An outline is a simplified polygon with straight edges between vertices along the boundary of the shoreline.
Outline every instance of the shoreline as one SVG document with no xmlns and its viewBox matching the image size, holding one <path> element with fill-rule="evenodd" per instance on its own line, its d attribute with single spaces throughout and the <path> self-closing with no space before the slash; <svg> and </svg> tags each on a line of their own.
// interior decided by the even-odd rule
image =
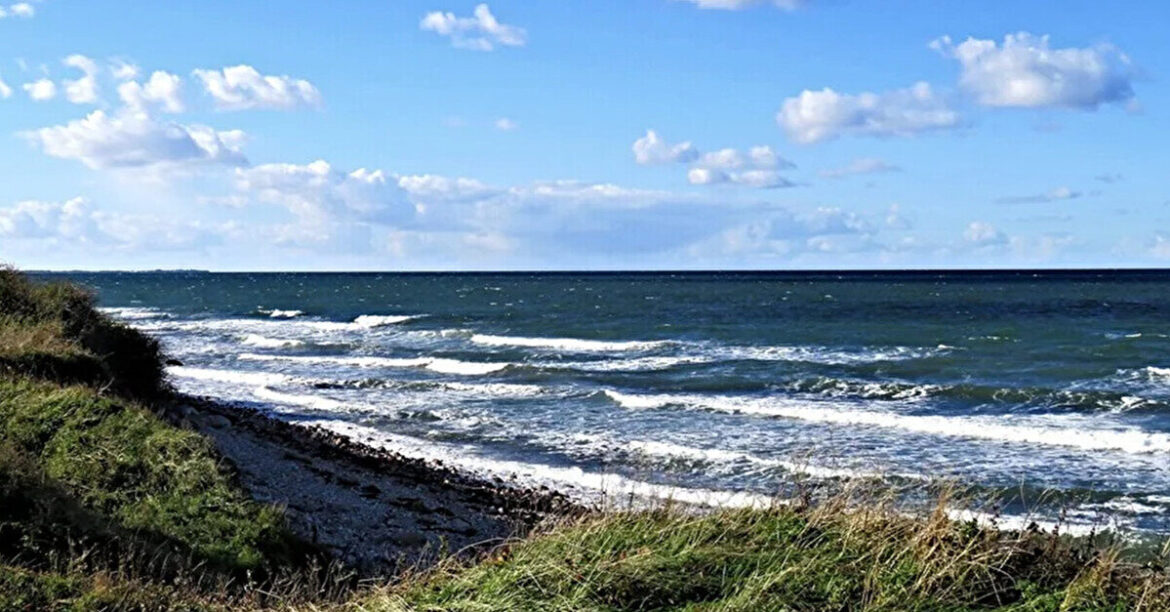
<svg viewBox="0 0 1170 612">
<path fill-rule="evenodd" d="M 512 538 L 522 537 L 548 518 L 584 515 L 594 510 L 548 487 L 530 488 L 502 480 L 486 480 L 434 461 L 411 458 L 392 451 L 371 446 L 320 427 L 290 423 L 250 408 L 207 398 L 176 394 L 161 410 L 165 419 L 209 437 L 242 488 L 256 501 L 283 507 L 291 531 L 320 547 L 364 577 L 392 575 L 409 569 L 429 566 L 451 553 L 473 558 Z"/>
</svg>

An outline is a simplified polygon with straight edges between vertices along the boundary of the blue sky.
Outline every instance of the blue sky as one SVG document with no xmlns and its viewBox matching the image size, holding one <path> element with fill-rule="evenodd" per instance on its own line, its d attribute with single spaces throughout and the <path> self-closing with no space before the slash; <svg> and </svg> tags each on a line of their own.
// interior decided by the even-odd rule
<svg viewBox="0 0 1170 612">
<path fill-rule="evenodd" d="M 0 0 L 0 165 L 0 260 L 28 268 L 101 269 L 198 268 L 229 270 L 711 269 L 1165 266 L 1170 255 L 1170 197 L 1166 182 L 1170 48 L 1163 40 L 1170 4 L 1126 2 L 1124 10 L 1098 1 L 966 3 L 834 0 L 493 0 L 357 0 L 331 5 L 294 1 L 273 3 Z"/>
</svg>

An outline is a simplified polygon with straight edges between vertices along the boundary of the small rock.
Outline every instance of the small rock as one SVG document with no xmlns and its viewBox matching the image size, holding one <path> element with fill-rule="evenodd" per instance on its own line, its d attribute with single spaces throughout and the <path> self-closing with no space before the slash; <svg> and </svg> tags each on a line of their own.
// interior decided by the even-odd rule
<svg viewBox="0 0 1170 612">
<path fill-rule="evenodd" d="M 393 536 L 393 541 L 400 546 L 415 548 L 424 546 L 428 543 L 428 539 L 423 535 L 416 533 L 404 533 Z"/>
<path fill-rule="evenodd" d="M 170 366 L 183 366 L 184 364 L 179 360 L 173 358 L 165 360 L 165 365 Z"/>
</svg>

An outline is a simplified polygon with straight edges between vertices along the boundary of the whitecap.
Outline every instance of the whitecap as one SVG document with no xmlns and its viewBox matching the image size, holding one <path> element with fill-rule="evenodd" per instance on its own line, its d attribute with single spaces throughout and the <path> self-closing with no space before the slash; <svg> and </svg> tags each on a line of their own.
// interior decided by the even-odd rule
<svg viewBox="0 0 1170 612">
<path fill-rule="evenodd" d="M 102 313 L 124 321 L 134 321 L 167 318 L 168 314 L 156 308 L 136 307 L 105 307 L 97 309 Z"/>
<path fill-rule="evenodd" d="M 266 401 L 323 411 L 333 412 L 342 411 L 347 404 L 336 400 L 318 395 L 306 394 L 295 394 L 276 391 L 266 386 L 262 386 L 255 389 L 253 393 L 259 399 Z"/>
<path fill-rule="evenodd" d="M 169 375 L 187 379 L 249 385 L 275 385 L 286 384 L 296 381 L 293 377 L 281 374 L 268 372 L 258 372 L 235 370 L 227 370 L 191 367 L 187 366 L 170 366 L 165 369 Z"/>
<path fill-rule="evenodd" d="M 804 402 L 783 398 L 676 395 L 635 395 L 606 390 L 606 395 L 625 408 L 641 410 L 664 408 L 672 405 L 713 411 L 783 418 L 825 424 L 852 426 L 870 426 L 938 436 L 983 439 L 1003 442 L 1079 448 L 1088 451 L 1116 451 L 1139 454 L 1170 451 L 1170 435 L 1121 426 L 1102 428 L 1100 419 L 1089 419 L 1074 415 L 1047 418 L 1012 415 L 993 417 L 967 417 L 900 414 L 855 408 L 851 405 L 829 404 L 825 402 Z"/>
<path fill-rule="evenodd" d="M 567 338 L 533 337 L 521 337 L 475 334 L 469 339 L 474 343 L 492 346 L 510 346 L 531 348 L 559 350 L 573 352 L 610 352 L 650 350 L 668 345 L 669 341 L 610 341 Z"/>
<path fill-rule="evenodd" d="M 287 319 L 299 317 L 305 314 L 302 310 L 286 310 L 274 309 L 268 313 L 270 318 L 281 319 Z"/>
<path fill-rule="evenodd" d="M 271 338 L 255 334 L 248 334 L 241 339 L 241 344 L 261 348 L 290 348 L 304 346 L 304 341 L 293 339 L 281 339 Z"/>
<path fill-rule="evenodd" d="M 399 324 L 417 319 L 421 315 L 362 315 L 353 320 L 353 325 L 360 328 L 371 328 L 387 326 Z"/>
<path fill-rule="evenodd" d="M 484 375 L 502 370 L 513 364 L 497 362 L 467 362 L 458 360 L 426 357 L 416 358 L 394 358 L 367 356 L 311 356 L 269 355 L 247 353 L 238 355 L 238 359 L 256 361 L 280 361 L 324 364 L 370 368 L 409 368 L 420 367 L 442 373 L 466 375 Z"/>
</svg>

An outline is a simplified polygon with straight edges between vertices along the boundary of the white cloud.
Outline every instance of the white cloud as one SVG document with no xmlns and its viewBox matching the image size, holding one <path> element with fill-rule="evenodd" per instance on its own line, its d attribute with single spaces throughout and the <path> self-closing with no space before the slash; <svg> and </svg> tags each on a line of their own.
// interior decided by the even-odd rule
<svg viewBox="0 0 1170 612">
<path fill-rule="evenodd" d="M 787 187 L 795 185 L 782 176 L 778 170 L 795 167 L 791 162 L 779 156 L 770 146 L 756 146 L 745 152 L 734 148 L 728 148 L 702 154 L 690 141 L 672 145 L 662 138 L 653 130 L 648 130 L 645 136 L 636 140 L 632 147 L 637 164 L 648 165 L 678 163 L 691 165 L 687 173 L 687 181 L 695 185 L 737 184 L 750 187 L 763 188 Z"/>
<path fill-rule="evenodd" d="M 36 15 L 35 7 L 32 4 L 25 2 L 10 4 L 6 7 L 0 4 L 0 19 L 10 17 L 30 18 Z"/>
<path fill-rule="evenodd" d="M 114 78 L 120 81 L 125 81 L 137 79 L 140 74 L 140 70 L 139 66 L 127 60 L 114 58 L 110 63 L 109 69 Z"/>
<path fill-rule="evenodd" d="M 222 242 L 226 227 L 210 228 L 198 223 L 191 223 L 170 219 L 109 213 L 98 210 L 85 198 L 78 197 L 64 202 L 23 201 L 8 207 L 0 207 L 0 236 L 11 238 L 13 242 L 32 241 L 39 245 L 47 244 L 63 249 L 99 245 L 103 248 L 136 249 L 148 251 L 197 249 Z"/>
<path fill-rule="evenodd" d="M 44 101 L 51 100 L 57 95 L 57 88 L 55 83 L 51 79 L 43 78 L 33 82 L 23 84 L 23 88 L 31 99 L 35 101 Z"/>
<path fill-rule="evenodd" d="M 636 162 L 643 165 L 650 165 L 672 163 L 689 163 L 696 160 L 699 156 L 699 152 L 690 141 L 674 145 L 669 144 L 653 130 L 647 130 L 646 135 L 636 140 L 632 147 Z"/>
<path fill-rule="evenodd" d="M 270 109 L 287 110 L 306 106 L 313 107 L 321 105 L 321 96 L 316 87 L 306 80 L 282 76 L 263 75 L 252 66 L 240 65 L 216 70 L 197 69 L 192 73 L 202 82 L 207 93 L 211 95 L 220 110 Z"/>
<path fill-rule="evenodd" d="M 1061 186 L 1044 193 L 1024 196 L 1014 196 L 999 198 L 996 202 L 1013 204 L 1024 203 L 1043 203 L 1064 200 L 1068 200 L 1080 198 L 1083 194 L 1066 186 Z"/>
<path fill-rule="evenodd" d="M 965 240 L 973 245 L 982 246 L 1001 244 L 1006 242 L 1005 236 L 993 225 L 989 223 L 981 221 L 972 221 L 967 227 L 963 235 Z"/>
<path fill-rule="evenodd" d="M 503 117 L 496 120 L 494 124 L 497 129 L 503 131 L 511 131 L 519 128 L 519 124 L 510 118 Z"/>
<path fill-rule="evenodd" d="M 416 201 L 429 202 L 475 201 L 484 199 L 498 194 L 503 190 L 491 187 L 475 179 L 463 178 L 454 178 L 428 174 L 426 175 L 411 175 L 399 177 L 397 183 L 404 190 Z"/>
<path fill-rule="evenodd" d="M 946 36 L 931 42 L 931 47 L 948 57 L 958 60 L 961 65 L 960 86 L 980 104 L 995 107 L 1064 107 L 1090 110 L 1106 103 L 1130 102 L 1134 95 L 1132 84 L 1135 71 L 1130 58 L 1113 46 L 1104 44 L 1083 48 L 1051 49 L 1048 37 L 1022 33 L 1006 35 L 1001 46 L 995 40 L 970 38 L 956 45 Z"/>
<path fill-rule="evenodd" d="M 0 99 L 6 99 L 10 98 L 13 92 L 12 88 L 0 78 Z"/>
<path fill-rule="evenodd" d="M 452 45 L 457 48 L 481 51 L 493 51 L 497 45 L 517 47 L 526 45 L 527 33 L 523 28 L 500 23 L 491 12 L 488 4 L 480 4 L 475 7 L 472 17 L 461 18 L 450 12 L 430 12 L 420 21 L 420 28 L 450 38 Z"/>
<path fill-rule="evenodd" d="M 807 0 L 680 0 L 693 4 L 702 9 L 731 10 L 738 10 L 761 5 L 772 5 L 780 9 L 787 11 L 794 11 L 807 3 Z"/>
<path fill-rule="evenodd" d="M 63 202 L 21 201 L 12 206 L 0 209 L 0 235 L 21 239 L 58 237 L 73 238 L 84 238 L 92 233 L 92 221 L 90 217 L 90 204 L 83 198 L 76 198 Z"/>
<path fill-rule="evenodd" d="M 823 170 L 819 173 L 822 177 L 827 178 L 834 179 L 857 175 L 879 173 L 898 172 L 902 169 L 898 166 L 877 158 L 859 158 L 854 160 L 847 165 L 842 167 Z"/>
<path fill-rule="evenodd" d="M 67 66 L 83 72 L 83 77 L 72 80 L 64 80 L 61 84 L 63 88 L 65 98 L 75 104 L 93 104 L 98 102 L 98 92 L 97 75 L 99 70 L 96 62 L 90 58 L 79 54 L 75 54 L 67 57 L 62 63 Z"/>
<path fill-rule="evenodd" d="M 181 94 L 182 81 L 179 76 L 162 71 L 155 71 L 147 81 L 143 83 L 131 80 L 120 84 L 118 88 L 119 97 L 127 107 L 140 111 L 145 110 L 152 104 L 158 105 L 165 111 L 169 113 L 179 113 L 185 110 Z"/>
<path fill-rule="evenodd" d="M 237 190 L 261 201 L 283 206 L 300 221 L 286 229 L 284 240 L 296 243 L 321 243 L 329 229 L 348 222 L 358 222 L 394 225 L 408 221 L 416 212 L 405 191 L 394 178 L 379 170 L 360 169 L 348 172 L 337 169 L 323 159 L 307 164 L 266 164 L 248 168 L 238 168 L 235 173 Z"/>
<path fill-rule="evenodd" d="M 247 164 L 240 149 L 245 139 L 244 133 L 238 130 L 218 131 L 205 126 L 160 122 L 141 112 L 128 111 L 110 115 L 98 109 L 86 117 L 65 124 L 34 130 L 21 134 L 51 156 L 66 159 L 75 159 L 94 169 L 111 168 L 132 168 L 217 163 L 236 165 Z"/>
<path fill-rule="evenodd" d="M 960 115 L 924 81 L 907 88 L 880 93 L 842 94 L 828 88 L 818 91 L 805 90 L 798 96 L 785 99 L 776 121 L 792 141 L 805 144 L 815 143 L 845 135 L 878 136 L 908 136 L 927 131 L 952 128 L 960 125 Z"/>
</svg>

